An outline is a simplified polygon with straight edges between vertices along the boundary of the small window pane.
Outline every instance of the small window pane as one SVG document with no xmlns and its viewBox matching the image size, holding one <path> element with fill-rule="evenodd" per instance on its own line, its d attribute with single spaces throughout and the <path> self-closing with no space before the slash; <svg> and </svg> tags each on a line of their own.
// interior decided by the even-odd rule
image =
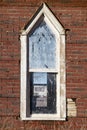
<svg viewBox="0 0 87 130">
<path fill-rule="evenodd" d="M 31 34 L 30 36 L 29 34 L 29 68 L 31 69 L 46 68 L 51 69 L 55 69 L 56 65 L 56 43 L 55 36 L 46 23 L 43 21 Z"/>
<path fill-rule="evenodd" d="M 47 73 L 33 73 L 33 83 L 36 84 L 47 84 Z"/>
</svg>

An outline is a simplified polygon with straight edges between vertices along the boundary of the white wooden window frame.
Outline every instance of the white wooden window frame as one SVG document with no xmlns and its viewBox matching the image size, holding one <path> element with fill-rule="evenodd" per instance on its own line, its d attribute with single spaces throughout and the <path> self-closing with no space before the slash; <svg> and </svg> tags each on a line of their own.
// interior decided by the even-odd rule
<svg viewBox="0 0 87 130">
<path fill-rule="evenodd" d="M 45 5 L 44 3 L 38 12 L 35 16 L 33 20 L 29 25 L 22 33 L 20 38 L 21 42 L 21 72 L 20 79 L 21 83 L 20 88 L 20 114 L 21 120 L 65 120 L 66 118 L 66 78 L 65 61 L 65 31 L 61 24 L 59 22 L 48 7 L 47 7 L 46 3 Z M 43 14 L 44 15 L 44 19 L 45 21 L 50 27 L 55 35 L 56 39 L 56 51 L 58 58 L 57 56 L 58 61 L 56 67 L 57 65 L 56 69 L 33 69 L 27 70 L 27 41 L 27 36 L 32 29 L 35 24 L 40 18 Z M 57 81 L 56 79 L 57 84 L 56 95 L 57 113 L 55 114 L 30 114 L 30 115 L 28 118 L 26 115 L 26 97 L 27 80 L 27 75 L 28 71 L 31 72 L 53 72 L 57 73 Z"/>
</svg>

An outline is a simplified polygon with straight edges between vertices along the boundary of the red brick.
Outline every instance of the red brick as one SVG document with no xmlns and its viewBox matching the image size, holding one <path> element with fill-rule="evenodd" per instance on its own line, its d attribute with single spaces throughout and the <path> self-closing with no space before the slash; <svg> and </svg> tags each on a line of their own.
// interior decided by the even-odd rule
<svg viewBox="0 0 87 130">
<path fill-rule="evenodd" d="M 21 31 L 31 18 L 41 4 L 43 0 L 1 0 L 0 3 L 0 129 L 3 130 L 68 130 L 72 129 L 73 130 L 86 130 L 87 128 L 87 1 L 85 0 L 74 0 L 76 1 L 70 0 L 58 0 L 60 1 L 54 0 L 45 0 L 55 15 L 59 20 L 62 24 L 66 30 L 66 97 L 69 98 L 76 98 L 77 113 L 77 117 L 66 119 L 69 121 L 20 121 L 20 66 L 20 43 L 19 39 L 21 32 Z"/>
<path fill-rule="evenodd" d="M 19 116 L 19 109 L 20 105 L 19 100 L 18 98 L 0 98 L 0 116 L 15 116 L 13 115 Z"/>
<path fill-rule="evenodd" d="M 24 122 L 19 120 L 20 119 L 16 119 L 16 117 L 12 117 L 6 116 L 8 117 L 1 117 L 0 122 L 0 130 L 24 130 Z"/>
</svg>

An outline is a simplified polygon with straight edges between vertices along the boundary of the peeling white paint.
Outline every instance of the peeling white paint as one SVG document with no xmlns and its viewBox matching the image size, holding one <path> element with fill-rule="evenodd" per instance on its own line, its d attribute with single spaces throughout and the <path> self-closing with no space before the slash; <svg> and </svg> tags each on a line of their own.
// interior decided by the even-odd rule
<svg viewBox="0 0 87 130">
<path fill-rule="evenodd" d="M 21 101 L 20 105 L 21 105 L 20 109 L 21 119 L 24 120 L 65 120 L 66 118 L 66 79 L 65 60 L 65 31 L 61 24 L 59 22 L 48 7 L 44 4 L 43 5 L 42 9 L 39 10 L 38 13 L 31 23 L 27 28 L 27 29 L 22 32 L 21 37 L 21 76 Z M 43 36 L 38 38 L 37 36 L 38 34 L 44 32 L 46 35 L 47 41 L 45 38 L 45 42 L 49 43 L 51 46 L 47 48 L 43 45 L 43 46 L 37 46 L 40 47 L 42 52 L 44 48 L 45 49 L 44 54 L 45 56 L 45 52 L 46 50 L 46 55 L 43 59 L 43 54 L 41 54 L 41 52 L 36 55 L 40 58 L 41 55 L 41 57 L 46 65 L 45 68 L 43 63 L 42 61 L 40 65 L 39 62 L 39 60 L 36 56 L 36 64 L 35 61 L 35 55 L 34 56 L 31 56 L 30 61 L 32 63 L 29 68 L 29 72 L 51 72 L 56 73 L 56 80 L 57 84 L 56 95 L 56 101 L 57 113 L 55 114 L 33 114 L 27 117 L 26 112 L 26 104 L 27 100 L 26 97 L 27 91 L 26 93 L 27 83 L 27 72 L 28 74 L 27 65 L 28 65 L 27 60 L 28 56 L 27 58 L 27 43 L 28 45 L 27 37 L 31 30 L 32 33 L 32 30 L 35 24 L 41 19 L 44 14 L 44 20 L 46 23 L 47 29 L 50 28 L 51 30 L 52 31 L 47 31 L 43 25 L 43 31 L 40 27 L 37 31 L 38 32 L 36 36 L 34 38 L 31 32 L 31 36 L 29 40 L 31 42 L 28 44 L 33 44 L 34 41 L 34 45 L 31 49 L 30 47 L 30 51 L 29 55 L 31 55 L 31 50 L 35 48 L 36 49 L 38 42 L 37 40 L 40 38 L 41 38 L 41 40 L 40 45 L 44 42 Z M 46 60 L 47 55 L 49 55 L 51 54 L 53 55 L 51 57 L 49 56 Z M 40 68 L 41 64 L 44 67 Z M 51 58 L 49 62 L 48 63 L 49 58 Z M 49 51 L 51 51 L 51 53 L 49 54 Z M 40 66 L 37 68 L 38 64 Z M 33 57 L 34 59 L 32 62 Z M 48 68 L 46 67 L 47 65 L 48 67 Z M 51 41 L 50 39 L 51 37 Z M 51 50 L 52 48 L 52 52 Z M 40 56 L 38 55 L 40 54 Z M 29 94 L 28 96 L 30 96 Z M 36 50 L 35 51 L 36 53 Z"/>
</svg>

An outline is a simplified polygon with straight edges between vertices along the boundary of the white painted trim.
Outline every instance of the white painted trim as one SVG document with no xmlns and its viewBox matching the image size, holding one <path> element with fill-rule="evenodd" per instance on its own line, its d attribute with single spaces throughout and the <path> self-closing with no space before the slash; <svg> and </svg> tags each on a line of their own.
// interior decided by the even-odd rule
<svg viewBox="0 0 87 130">
<path fill-rule="evenodd" d="M 66 118 L 66 78 L 65 61 L 65 31 L 61 24 L 59 22 L 50 10 L 46 5 L 45 3 L 42 8 L 38 13 L 31 23 L 27 28 L 27 29 L 23 31 L 20 38 L 21 42 L 21 75 L 21 82 L 20 103 L 20 112 L 21 120 L 65 120 Z M 56 69 L 37 69 L 33 69 L 27 70 L 27 37 L 28 33 L 32 30 L 33 27 L 43 14 L 44 14 L 44 19 L 45 21 L 52 30 L 55 35 L 56 39 L 57 47 L 56 45 L 57 50 L 56 52 L 58 61 L 56 65 L 57 66 Z M 56 92 L 57 108 L 57 113 L 55 114 L 33 114 L 28 117 L 26 115 L 26 104 L 27 100 L 26 98 L 27 78 L 27 71 L 32 72 L 53 72 L 57 74 L 57 88 Z"/>
<path fill-rule="evenodd" d="M 57 63 L 58 71 L 56 82 L 57 84 L 56 97 L 57 103 L 56 101 L 57 107 L 57 113 L 59 116 L 60 119 L 60 113 L 61 109 L 60 108 L 60 88 L 61 90 L 60 85 L 60 38 L 59 33 L 57 37 L 56 35 L 56 45 L 57 43 L 56 50 L 57 55 L 56 53 L 57 56 L 56 59 L 57 59 Z"/>
<path fill-rule="evenodd" d="M 27 35 L 33 27 L 35 24 L 39 19 L 42 15 L 46 16 L 50 21 L 56 30 L 61 34 L 65 34 L 65 30 L 64 29 L 57 19 L 53 14 L 49 8 L 47 7 L 45 3 L 44 3 L 42 8 L 37 15 L 30 24 L 27 29 L 22 32 L 22 35 L 26 34 Z"/>
<path fill-rule="evenodd" d="M 29 72 L 45 72 L 54 73 L 58 73 L 58 70 L 54 69 L 29 69 Z"/>
<path fill-rule="evenodd" d="M 43 8 L 37 15 L 35 18 L 25 31 L 26 35 L 28 34 L 35 24 L 39 19 L 42 15 L 43 13 Z"/>
<path fill-rule="evenodd" d="M 26 49 L 27 45 L 26 47 L 27 42 L 26 39 L 26 35 L 24 35 L 20 37 L 21 43 L 21 82 L 20 95 L 21 96 L 20 99 L 21 97 L 20 104 L 20 111 L 21 119 L 24 118 L 26 118 L 26 89 L 27 85 L 26 87 L 27 78 L 26 76 L 27 70 L 26 66 L 27 64 L 27 50 L 26 52 L 27 48 Z"/>
<path fill-rule="evenodd" d="M 65 35 L 60 35 L 60 45 L 61 43 L 60 50 L 60 90 L 61 88 L 60 93 L 60 98 L 61 96 L 60 103 L 61 104 L 60 107 L 61 111 L 60 115 L 61 113 L 61 118 L 65 118 L 66 116 L 66 73 L 65 60 Z"/>
<path fill-rule="evenodd" d="M 61 24 L 59 22 L 53 14 L 46 5 L 45 3 L 43 9 L 45 15 L 46 15 L 48 19 L 49 17 L 49 19 L 52 23 L 55 28 L 56 30 L 57 28 L 57 31 L 61 34 L 65 34 L 65 31 Z"/>
<path fill-rule="evenodd" d="M 28 118 L 28 117 L 20 119 L 23 120 L 54 120 L 59 121 L 57 120 L 64 121 L 66 120 L 66 118 L 60 118 L 56 116 L 57 117 L 51 117 L 53 116 L 47 117 L 49 116 L 43 117 L 43 115 L 40 117 L 36 116 L 38 117 L 32 117 Z"/>
</svg>

